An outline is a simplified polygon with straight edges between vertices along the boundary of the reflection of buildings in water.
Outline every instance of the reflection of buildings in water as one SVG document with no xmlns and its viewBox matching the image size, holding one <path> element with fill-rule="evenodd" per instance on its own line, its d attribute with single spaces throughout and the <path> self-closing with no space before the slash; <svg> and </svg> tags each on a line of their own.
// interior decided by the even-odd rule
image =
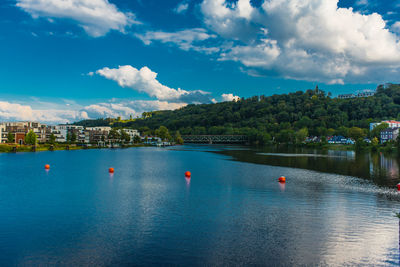
<svg viewBox="0 0 400 267">
<path fill-rule="evenodd" d="M 398 176 L 399 172 L 399 168 L 398 164 L 395 159 L 396 158 L 392 158 L 386 157 L 382 154 L 380 158 L 380 164 L 381 168 L 385 169 L 391 177 L 395 177 Z"/>
<path fill-rule="evenodd" d="M 399 174 L 399 166 L 397 161 L 396 158 L 392 157 L 388 157 L 383 154 L 384 153 L 380 153 L 378 154 L 373 156 L 370 160 L 370 170 L 371 174 L 376 174 L 384 172 L 385 174 L 391 178 L 398 178 Z"/>
<path fill-rule="evenodd" d="M 332 150 L 328 150 L 328 155 L 332 157 L 335 157 L 345 159 L 343 160 L 355 159 L 356 154 L 355 151 L 348 151 Z"/>
</svg>

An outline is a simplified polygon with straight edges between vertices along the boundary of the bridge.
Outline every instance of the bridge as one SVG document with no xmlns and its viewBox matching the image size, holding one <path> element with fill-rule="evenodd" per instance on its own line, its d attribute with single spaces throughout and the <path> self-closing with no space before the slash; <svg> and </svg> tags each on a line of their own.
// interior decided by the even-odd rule
<svg viewBox="0 0 400 267">
<path fill-rule="evenodd" d="M 212 143 L 219 144 L 243 144 L 248 142 L 248 140 L 247 136 L 243 135 L 183 135 L 182 137 L 184 141 L 184 143 L 203 143 L 214 144 Z"/>
</svg>

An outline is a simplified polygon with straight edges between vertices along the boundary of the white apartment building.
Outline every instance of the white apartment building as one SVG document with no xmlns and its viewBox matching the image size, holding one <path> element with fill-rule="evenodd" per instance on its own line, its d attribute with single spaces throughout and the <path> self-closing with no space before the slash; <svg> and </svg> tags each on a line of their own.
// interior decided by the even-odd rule
<svg viewBox="0 0 400 267">
<path fill-rule="evenodd" d="M 85 127 L 81 126 L 66 124 L 62 124 L 64 125 L 59 125 L 55 126 L 55 130 L 58 132 L 59 132 L 60 137 L 59 140 L 57 138 L 57 142 L 67 142 L 67 139 L 68 133 L 72 133 L 73 132 L 75 133 L 77 138 L 76 141 L 80 143 L 86 142 L 85 141 L 85 137 L 84 128 Z"/>
<path fill-rule="evenodd" d="M 133 141 L 135 137 L 135 136 L 139 136 L 140 138 L 140 132 L 139 134 L 138 130 L 134 129 L 124 129 L 126 128 L 122 129 L 130 136 L 130 141 L 133 142 Z M 120 131 L 121 133 L 121 130 Z"/>
</svg>

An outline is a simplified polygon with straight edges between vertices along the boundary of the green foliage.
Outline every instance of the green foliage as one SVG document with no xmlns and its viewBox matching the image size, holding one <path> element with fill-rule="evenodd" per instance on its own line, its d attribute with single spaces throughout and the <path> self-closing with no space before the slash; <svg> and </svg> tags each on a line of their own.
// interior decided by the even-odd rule
<svg viewBox="0 0 400 267">
<path fill-rule="evenodd" d="M 25 144 L 30 145 L 35 145 L 37 142 L 37 135 L 32 131 L 34 130 L 31 130 L 26 134 L 25 139 Z"/>
<path fill-rule="evenodd" d="M 72 143 L 76 142 L 77 138 L 77 136 L 75 132 L 73 131 L 69 131 L 67 134 L 67 142 L 71 142 Z"/>
<path fill-rule="evenodd" d="M 371 143 L 373 146 L 377 146 L 379 143 L 379 142 L 378 138 L 374 137 L 371 141 Z"/>
<path fill-rule="evenodd" d="M 108 139 L 114 140 L 115 141 L 120 139 L 120 133 L 114 128 L 110 130 L 108 137 Z"/>
<path fill-rule="evenodd" d="M 111 118 L 98 118 L 100 119 L 90 120 L 84 120 L 74 123 L 74 125 L 78 125 L 86 127 L 106 126 L 109 126 L 115 122 L 115 119 Z"/>
<path fill-rule="evenodd" d="M 7 142 L 10 143 L 14 143 L 15 141 L 15 137 L 13 133 L 9 132 L 7 136 Z"/>
<path fill-rule="evenodd" d="M 121 129 L 120 134 L 120 140 L 123 142 L 127 142 L 128 144 L 131 140 L 131 137 L 129 135 L 125 130 Z"/>
<path fill-rule="evenodd" d="M 386 123 L 382 123 L 382 124 L 375 126 L 373 130 L 371 131 L 370 136 L 373 137 L 377 137 L 379 140 L 380 136 L 380 132 L 388 128 L 390 126 Z"/>
<path fill-rule="evenodd" d="M 357 141 L 357 140 L 361 139 L 366 136 L 364 132 L 361 128 L 357 127 L 351 127 L 348 132 L 349 137 L 351 137 L 353 139 Z"/>
<path fill-rule="evenodd" d="M 182 139 L 181 135 L 179 131 L 176 131 L 174 139 L 175 143 L 178 144 L 182 145 L 184 142 L 183 137 Z"/>
<path fill-rule="evenodd" d="M 160 126 L 155 132 L 156 136 L 160 137 L 163 140 L 170 140 L 171 138 L 171 136 L 168 129 L 164 126 Z"/>
<path fill-rule="evenodd" d="M 367 143 L 365 142 L 363 138 L 358 138 L 357 140 L 356 138 L 355 149 L 358 150 L 362 150 L 366 148 L 367 147 Z"/>
<path fill-rule="evenodd" d="M 136 144 L 141 142 L 141 138 L 137 135 L 135 135 L 134 138 L 133 142 Z"/>
<path fill-rule="evenodd" d="M 328 135 L 341 135 L 347 137 L 352 136 L 356 140 L 360 137 L 364 137 L 369 127 L 369 123 L 381 121 L 387 119 L 396 119 L 400 113 L 400 85 L 392 85 L 386 88 L 379 85 L 376 95 L 371 97 L 346 99 L 331 98 L 328 94 L 320 90 L 308 90 L 304 92 L 300 91 L 287 94 L 267 96 L 256 96 L 245 99 L 243 98 L 237 102 L 231 101 L 213 104 L 189 105 L 174 111 L 157 111 L 144 114 L 141 119 L 126 122 L 113 122 L 115 126 L 131 127 L 139 130 L 144 135 L 153 133 L 163 125 L 173 132 L 179 131 L 182 135 L 199 134 L 243 134 L 249 137 L 250 142 L 262 144 L 267 138 L 261 136 L 267 133 L 274 140 L 280 142 L 294 142 L 298 141 L 296 133 L 303 128 L 307 128 L 310 135 L 315 136 Z M 108 119 L 103 119 L 98 126 L 109 125 Z M 373 137 L 379 137 L 378 129 Z M 88 124 L 88 120 L 83 123 Z"/>
<path fill-rule="evenodd" d="M 297 143 L 301 143 L 305 141 L 305 140 L 308 135 L 308 130 L 305 126 L 305 128 L 303 128 L 298 131 L 297 130 L 296 137 L 296 141 Z"/>
<path fill-rule="evenodd" d="M 55 144 L 56 140 L 56 135 L 55 137 L 54 133 L 52 133 L 49 138 L 49 143 L 51 144 Z"/>
</svg>

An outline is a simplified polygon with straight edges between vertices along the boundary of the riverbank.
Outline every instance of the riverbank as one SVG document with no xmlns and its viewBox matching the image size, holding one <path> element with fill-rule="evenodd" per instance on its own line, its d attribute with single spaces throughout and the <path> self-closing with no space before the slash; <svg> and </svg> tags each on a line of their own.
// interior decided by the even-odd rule
<svg viewBox="0 0 400 267">
<path fill-rule="evenodd" d="M 108 148 L 110 147 L 98 146 L 85 146 L 74 144 L 56 144 L 52 145 L 48 144 L 39 144 L 35 146 L 27 145 L 4 144 L 0 144 L 0 153 L 5 153 L 28 152 L 35 152 L 50 151 L 73 150 L 96 149 L 101 149 Z M 146 147 L 151 145 L 143 144 L 133 144 L 129 145 L 119 145 L 112 148 L 120 148 L 141 147 Z"/>
</svg>

